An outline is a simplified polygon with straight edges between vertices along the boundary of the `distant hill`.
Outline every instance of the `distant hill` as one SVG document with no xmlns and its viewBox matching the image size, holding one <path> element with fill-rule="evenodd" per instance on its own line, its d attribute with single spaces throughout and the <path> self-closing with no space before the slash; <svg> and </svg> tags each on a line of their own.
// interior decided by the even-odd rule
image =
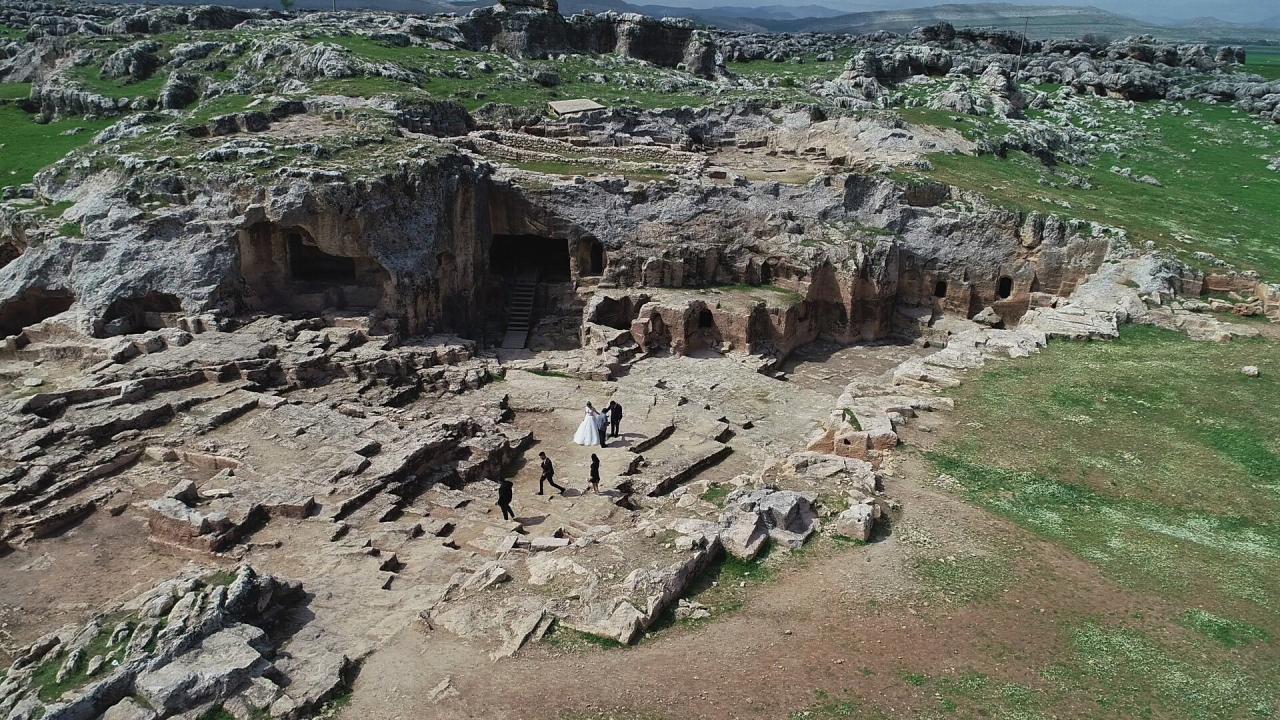
<svg viewBox="0 0 1280 720">
<path fill-rule="evenodd" d="M 770 31 L 862 33 L 883 30 L 903 33 L 915 27 L 945 21 L 957 26 L 981 26 L 1022 31 L 1025 26 L 1029 36 L 1040 38 L 1077 37 L 1087 34 L 1110 37 L 1115 39 L 1134 34 L 1150 34 L 1166 40 L 1195 40 L 1229 42 L 1275 38 L 1277 31 L 1224 22 L 1215 18 L 1203 18 L 1184 23 L 1156 24 L 1089 6 L 1045 5 L 1024 5 L 1004 3 L 977 3 L 973 4 L 947 4 L 916 8 L 849 13 L 831 17 L 795 20 L 759 20 Z"/>
<path fill-rule="evenodd" d="M 752 7 L 731 5 L 697 8 L 651 4 L 628 3 L 623 0 L 560 0 L 559 5 L 562 14 L 568 15 L 585 11 L 598 12 L 612 11 L 638 13 L 654 17 L 678 17 L 690 19 L 700 24 L 712 26 L 727 30 L 770 32 L 770 23 L 785 21 L 798 21 L 817 22 L 824 18 L 842 16 L 841 11 L 818 5 L 791 6 L 771 5 Z"/>
<path fill-rule="evenodd" d="M 819 19 L 768 21 L 770 30 L 793 32 L 816 31 L 862 33 L 882 30 L 902 32 L 918 26 L 944 21 L 959 26 L 989 26 L 1022 30 L 1025 25 L 1032 36 L 1071 36 L 1089 32 L 1120 35 L 1146 31 L 1154 27 L 1125 16 L 1086 6 L 1018 5 L 1002 3 L 981 3 L 977 4 L 949 4 L 918 8 L 860 12 Z"/>
<path fill-rule="evenodd" d="M 625 0 L 559 0 L 562 15 L 584 12 L 632 12 L 657 17 L 684 17 L 703 25 L 729 30 L 760 32 L 824 32 L 857 34 L 882 30 L 907 33 L 911 28 L 946 21 L 958 27 L 983 26 L 1021 31 L 1029 19 L 1028 34 L 1033 37 L 1076 37 L 1087 34 L 1118 38 L 1133 34 L 1150 34 L 1169 40 L 1241 43 L 1280 39 L 1280 15 L 1249 25 L 1231 24 L 1214 18 L 1200 18 L 1192 21 L 1158 20 L 1146 22 L 1090 6 L 1034 5 L 1003 3 L 947 4 L 912 8 L 844 13 L 822 5 L 711 5 L 717 0 L 683 0 L 701 7 L 632 3 Z M 299 10 L 364 9 L 422 13 L 462 13 L 493 3 L 489 0 L 296 0 L 294 7 Z M 221 4 L 239 7 L 280 9 L 279 0 L 167 0 L 172 4 Z M 136 3 L 143 0 L 119 0 Z"/>
<path fill-rule="evenodd" d="M 768 31 L 758 20 L 776 21 L 808 19 L 812 20 L 841 15 L 842 11 L 815 4 L 788 6 L 781 5 L 743 6 L 726 5 L 701 8 L 631 3 L 620 0 L 561 0 L 559 4 L 562 14 L 567 15 L 584 12 L 631 12 L 656 17 L 684 17 L 699 23 L 731 30 Z M 491 5 L 496 0 L 462 0 L 455 2 L 444 0 L 295 0 L 294 10 L 378 10 L 426 14 L 447 13 L 465 14 L 474 8 Z M 217 4 L 245 8 L 282 9 L 279 0 L 164 0 L 163 4 L 189 5 L 204 4 Z M 149 0 L 117 0 L 124 3 L 140 4 Z"/>
<path fill-rule="evenodd" d="M 332 10 L 335 6 L 339 10 L 379 10 L 425 14 L 448 13 L 465 13 L 469 8 L 460 9 L 458 5 L 444 0 L 295 0 L 293 10 Z M 160 0 L 106 0 L 132 4 L 207 5 L 219 5 L 246 8 L 281 10 L 283 5 L 277 0 Z"/>
</svg>

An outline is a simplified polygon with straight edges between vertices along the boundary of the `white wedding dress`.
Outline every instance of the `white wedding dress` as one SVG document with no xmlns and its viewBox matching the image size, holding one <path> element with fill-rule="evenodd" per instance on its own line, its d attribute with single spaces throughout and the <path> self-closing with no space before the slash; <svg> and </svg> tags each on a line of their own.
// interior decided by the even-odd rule
<svg viewBox="0 0 1280 720">
<path fill-rule="evenodd" d="M 600 445 L 602 439 L 599 420 L 599 413 L 588 407 L 585 411 L 585 416 L 574 435 L 573 442 L 578 445 L 589 446 Z"/>
</svg>

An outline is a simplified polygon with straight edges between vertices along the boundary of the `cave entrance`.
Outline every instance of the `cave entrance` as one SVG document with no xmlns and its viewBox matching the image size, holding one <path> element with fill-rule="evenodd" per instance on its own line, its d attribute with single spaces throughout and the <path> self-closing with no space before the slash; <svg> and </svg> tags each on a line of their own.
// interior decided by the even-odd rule
<svg viewBox="0 0 1280 720">
<path fill-rule="evenodd" d="M 1013 287 L 1013 281 L 1011 277 L 1003 276 L 999 278 L 997 293 L 999 298 L 1006 299 L 1011 296 Z"/>
<path fill-rule="evenodd" d="M 939 280 L 935 283 L 934 292 L 934 298 L 946 298 L 948 289 L 948 283 L 944 280 Z"/>
<path fill-rule="evenodd" d="M 281 227 L 271 222 L 262 222 L 240 232 L 240 269 L 248 290 L 246 300 L 250 309 L 297 314 L 316 315 L 331 309 L 370 309 L 382 306 L 384 289 L 389 286 L 389 275 L 377 261 L 359 253 L 344 240 L 333 246 L 318 241 L 305 229 L 299 226 Z"/>
<path fill-rule="evenodd" d="M 70 292 L 37 288 L 30 288 L 0 305 L 0 337 L 17 336 L 24 328 L 34 325 L 69 309 L 76 299 Z"/>
<path fill-rule="evenodd" d="M 290 273 L 293 280 L 303 282 L 340 283 L 356 283 L 355 258 L 332 255 L 324 252 L 307 236 L 301 231 L 294 230 L 285 232 L 288 254 Z"/>
<path fill-rule="evenodd" d="M 570 260 L 567 240 L 531 235 L 495 235 L 490 250 L 490 269 L 493 274 L 505 276 L 516 276 L 536 273 L 540 280 L 552 282 L 568 281 L 571 276 Z"/>
<path fill-rule="evenodd" d="M 120 298 L 111 303 L 104 313 L 100 329 L 95 323 L 95 334 L 107 336 L 122 335 L 148 330 L 155 330 L 167 327 L 176 327 L 178 318 L 182 310 L 180 301 L 174 294 L 151 292 L 141 297 Z"/>
<path fill-rule="evenodd" d="M 590 322 L 621 330 L 630 329 L 632 323 L 637 316 L 641 307 L 649 301 L 649 296 L 641 295 L 635 298 L 629 295 L 624 295 L 618 298 L 606 296 L 601 297 L 594 307 L 589 318 Z"/>
<path fill-rule="evenodd" d="M 719 352 L 722 343 L 722 339 L 713 314 L 710 308 L 703 306 L 698 311 L 694 319 L 694 327 L 686 331 L 685 338 L 686 352 L 705 350 Z"/>
<path fill-rule="evenodd" d="M 4 266 L 16 259 L 21 255 L 21 251 L 14 243 L 6 242 L 0 244 L 0 267 Z"/>
<path fill-rule="evenodd" d="M 577 251 L 577 268 L 579 276 L 599 276 L 603 274 L 605 266 L 605 252 L 602 243 L 592 238 L 585 238 L 579 241 Z"/>
</svg>

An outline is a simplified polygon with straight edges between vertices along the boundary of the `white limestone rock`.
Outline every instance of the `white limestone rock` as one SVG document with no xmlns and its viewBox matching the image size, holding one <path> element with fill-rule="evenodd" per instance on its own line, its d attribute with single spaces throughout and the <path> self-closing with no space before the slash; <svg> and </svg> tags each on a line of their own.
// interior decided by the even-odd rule
<svg viewBox="0 0 1280 720">
<path fill-rule="evenodd" d="M 266 636 L 260 628 L 240 623 L 208 636 L 199 646 L 159 668 L 142 673 L 136 681 L 137 693 L 151 706 L 167 714 L 183 710 L 204 701 L 226 695 L 244 683 L 248 678 L 261 674 L 269 664 L 256 647 L 265 644 Z"/>
</svg>

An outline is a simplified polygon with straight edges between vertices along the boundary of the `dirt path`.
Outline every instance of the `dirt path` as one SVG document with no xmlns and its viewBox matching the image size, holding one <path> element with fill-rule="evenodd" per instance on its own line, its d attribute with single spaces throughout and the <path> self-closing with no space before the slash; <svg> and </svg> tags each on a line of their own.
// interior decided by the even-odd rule
<svg viewBox="0 0 1280 720">
<path fill-rule="evenodd" d="M 670 628 L 632 648 L 559 651 L 542 643 L 509 660 L 492 663 L 482 648 L 467 645 L 442 632 L 412 628 L 401 632 L 366 661 L 344 718 L 442 718 L 675 717 L 714 720 L 734 718 L 782 718 L 815 702 L 819 690 L 834 695 L 852 692 L 871 699 L 886 713 L 905 713 L 931 701 L 900 680 L 904 672 L 921 672 L 935 677 L 975 670 L 1032 686 L 1040 682 L 1038 672 L 1059 652 L 1060 620 L 1084 614 L 1101 618 L 1156 611 L 1147 600 L 1117 589 L 1083 562 L 949 496 L 920 484 L 921 464 L 908 457 L 890 490 L 905 506 L 900 527 L 911 527 L 911 538 L 929 537 L 931 545 L 923 550 L 892 534 L 864 547 L 839 546 L 827 540 L 788 567 L 776 581 L 758 588 L 739 612 L 701 628 Z M 951 603 L 919 586 L 909 568 L 916 557 L 976 552 L 1016 555 L 1016 579 L 993 599 L 971 604 Z M 433 701 L 429 692 L 448 677 L 459 695 Z"/>
<path fill-rule="evenodd" d="M 63 623 L 81 623 L 105 602 L 133 595 L 174 574 L 190 563 L 188 559 L 154 552 L 146 542 L 145 527 L 97 513 L 69 531 L 8 555 L 0 563 L 0 662 L 7 666 L 16 651 Z M 92 576 L 92 583 L 83 581 Z"/>
</svg>

